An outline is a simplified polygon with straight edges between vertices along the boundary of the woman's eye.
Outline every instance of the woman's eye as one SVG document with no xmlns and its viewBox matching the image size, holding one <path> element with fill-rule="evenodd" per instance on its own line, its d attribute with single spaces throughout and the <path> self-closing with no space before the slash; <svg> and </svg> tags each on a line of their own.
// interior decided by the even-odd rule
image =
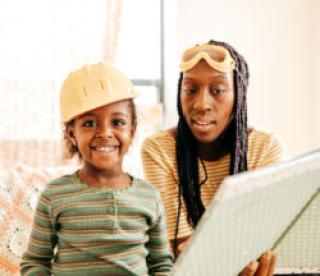
<svg viewBox="0 0 320 276">
<path fill-rule="evenodd" d="M 192 94 L 196 92 L 196 89 L 192 87 L 188 88 L 183 88 L 183 92 L 188 94 Z"/>
<path fill-rule="evenodd" d="M 85 121 L 83 124 L 84 127 L 93 127 L 97 126 L 97 122 L 93 120 L 87 120 L 89 121 Z"/>
<path fill-rule="evenodd" d="M 124 126 L 126 123 L 126 121 L 121 119 L 116 119 L 112 121 L 112 124 L 115 126 Z"/>
<path fill-rule="evenodd" d="M 219 95 L 227 91 L 225 90 L 227 89 L 219 88 L 214 88 L 213 91 L 215 95 Z"/>
</svg>

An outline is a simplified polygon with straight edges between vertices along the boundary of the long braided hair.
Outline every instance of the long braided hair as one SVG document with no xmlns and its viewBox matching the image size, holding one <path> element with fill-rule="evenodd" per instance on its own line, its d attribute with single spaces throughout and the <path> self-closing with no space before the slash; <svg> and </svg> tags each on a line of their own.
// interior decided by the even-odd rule
<svg viewBox="0 0 320 276">
<path fill-rule="evenodd" d="M 200 157 L 201 164 L 205 173 L 205 180 L 199 181 L 198 151 L 194 147 L 197 143 L 183 116 L 181 101 L 181 89 L 183 77 L 183 73 L 180 73 L 178 85 L 177 107 L 179 118 L 177 129 L 176 142 L 176 155 L 179 178 L 178 189 L 178 215 L 176 223 L 174 246 L 174 252 L 177 256 L 177 240 L 181 208 L 181 198 L 182 196 L 186 206 L 188 223 L 195 228 L 205 210 L 204 204 L 201 199 L 201 186 L 207 179 L 207 174 L 204 162 Z M 227 49 L 237 65 L 234 71 L 234 81 L 235 101 L 233 109 L 233 118 L 228 128 L 227 133 L 229 144 L 229 149 L 231 156 L 229 174 L 233 175 L 247 170 L 247 147 L 248 141 L 247 118 L 247 104 L 246 97 L 249 75 L 248 67 L 245 60 L 233 47 L 226 43 L 212 40 L 207 44 L 219 45 Z"/>
</svg>

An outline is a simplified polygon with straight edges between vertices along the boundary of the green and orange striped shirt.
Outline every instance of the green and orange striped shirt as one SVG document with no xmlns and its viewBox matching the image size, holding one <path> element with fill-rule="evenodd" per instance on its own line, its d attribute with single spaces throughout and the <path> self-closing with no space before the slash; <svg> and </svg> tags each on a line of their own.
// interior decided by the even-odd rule
<svg viewBox="0 0 320 276">
<path fill-rule="evenodd" d="M 164 204 L 166 210 L 168 230 L 168 236 L 170 240 L 174 240 L 178 208 L 178 176 L 176 160 L 176 142 L 174 137 L 166 131 L 162 131 L 144 140 L 142 147 L 142 158 L 145 176 L 148 181 L 157 187 L 161 194 Z M 248 141 L 248 170 L 251 170 L 272 164 L 279 161 L 283 158 L 283 145 L 280 139 L 273 134 L 263 132 L 252 129 L 249 134 Z M 201 197 L 206 208 L 209 205 L 223 180 L 229 174 L 230 158 L 229 154 L 216 161 L 205 161 L 205 164 L 208 176 L 208 180 L 201 186 Z M 183 200 L 179 226 L 178 238 L 184 238 L 192 235 L 192 230 L 187 221 L 186 209 Z M 199 160 L 199 165 L 200 171 L 199 176 L 201 180 L 206 178 L 202 167 Z"/>
<path fill-rule="evenodd" d="M 64 176 L 50 183 L 41 195 L 37 207 L 32 231 L 27 251 L 22 255 L 21 270 L 22 275 L 141 275 L 169 275 L 172 267 L 172 259 L 168 243 L 164 210 L 159 193 L 151 185 L 137 178 L 133 178 L 131 185 L 124 189 L 97 188 L 81 182 L 75 174 Z"/>
</svg>

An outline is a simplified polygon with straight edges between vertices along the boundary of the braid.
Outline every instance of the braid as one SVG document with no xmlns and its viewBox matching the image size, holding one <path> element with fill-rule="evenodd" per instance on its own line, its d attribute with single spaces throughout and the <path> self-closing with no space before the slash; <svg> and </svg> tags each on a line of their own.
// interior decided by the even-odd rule
<svg viewBox="0 0 320 276">
<path fill-rule="evenodd" d="M 183 196 L 187 211 L 187 218 L 190 225 L 195 228 L 205 210 L 201 197 L 201 186 L 205 181 L 200 182 L 199 178 L 198 155 L 197 150 L 193 149 L 197 142 L 187 124 L 183 115 L 181 101 L 181 90 L 183 73 L 180 74 L 178 85 L 177 107 L 179 118 L 177 129 L 176 142 L 176 154 L 179 179 L 178 192 L 178 215 L 175 234 L 175 241 L 177 240 L 180 216 L 181 206 L 180 196 Z M 230 123 L 229 130 L 231 136 L 230 151 L 231 153 L 230 168 L 229 174 L 236 174 L 247 170 L 247 148 L 248 142 L 247 119 L 247 106 L 246 97 L 249 75 L 247 63 L 243 57 L 232 47 L 226 43 L 212 40 L 208 44 L 219 45 L 227 49 L 236 63 L 236 68 L 234 72 L 234 81 L 235 101 L 233 110 L 234 116 L 232 122 Z M 200 160 L 203 167 L 204 167 L 206 180 L 207 174 L 205 169 L 204 162 Z M 177 241 L 174 244 L 174 252 L 176 252 Z"/>
<path fill-rule="evenodd" d="M 236 63 L 236 68 L 234 72 L 234 85 L 235 93 L 234 118 L 231 124 L 231 128 L 233 133 L 233 137 L 231 147 L 231 155 L 230 170 L 230 174 L 236 174 L 247 170 L 247 154 L 248 140 L 247 117 L 247 102 L 246 98 L 248 83 L 249 75 L 248 66 L 243 56 L 238 53 L 233 47 L 226 43 L 210 40 L 209 44 L 212 44 L 222 46 L 227 49 L 232 57 Z"/>
<path fill-rule="evenodd" d="M 176 149 L 177 163 L 179 175 L 179 188 L 180 188 L 186 205 L 188 210 L 188 221 L 191 226 L 195 227 L 204 211 L 204 206 L 201 200 L 200 194 L 199 175 L 199 171 L 197 157 L 197 150 L 193 148 L 195 144 L 196 146 L 196 141 L 191 132 L 183 116 L 180 97 L 178 95 L 178 111 L 179 119 L 176 140 Z M 182 72 L 180 75 L 178 87 L 179 91 L 181 90 L 182 76 Z"/>
</svg>

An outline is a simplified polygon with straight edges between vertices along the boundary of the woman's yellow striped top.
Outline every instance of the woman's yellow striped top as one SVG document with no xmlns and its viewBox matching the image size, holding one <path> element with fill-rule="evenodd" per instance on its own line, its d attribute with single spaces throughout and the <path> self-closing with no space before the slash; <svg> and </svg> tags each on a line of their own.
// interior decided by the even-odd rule
<svg viewBox="0 0 320 276">
<path fill-rule="evenodd" d="M 157 187 L 161 194 L 165 207 L 167 217 L 168 235 L 170 240 L 174 239 L 178 208 L 178 177 L 175 150 L 176 143 L 174 137 L 166 131 L 162 131 L 146 139 L 142 146 L 142 158 L 145 176 L 146 180 Z M 283 155 L 283 144 L 276 135 L 252 129 L 249 134 L 248 141 L 248 170 L 251 170 L 272 164 L 281 160 Z M 229 173 L 230 155 L 227 155 L 216 161 L 205 161 L 205 164 L 208 176 L 208 180 L 202 185 L 201 194 L 204 205 L 207 207 L 213 198 L 222 181 Z M 182 199 L 182 206 L 179 227 L 178 238 L 182 238 L 191 235 L 192 229 L 187 222 L 186 209 Z M 199 165 L 200 171 L 200 179 L 204 179 L 205 175 L 201 165 Z"/>
</svg>

